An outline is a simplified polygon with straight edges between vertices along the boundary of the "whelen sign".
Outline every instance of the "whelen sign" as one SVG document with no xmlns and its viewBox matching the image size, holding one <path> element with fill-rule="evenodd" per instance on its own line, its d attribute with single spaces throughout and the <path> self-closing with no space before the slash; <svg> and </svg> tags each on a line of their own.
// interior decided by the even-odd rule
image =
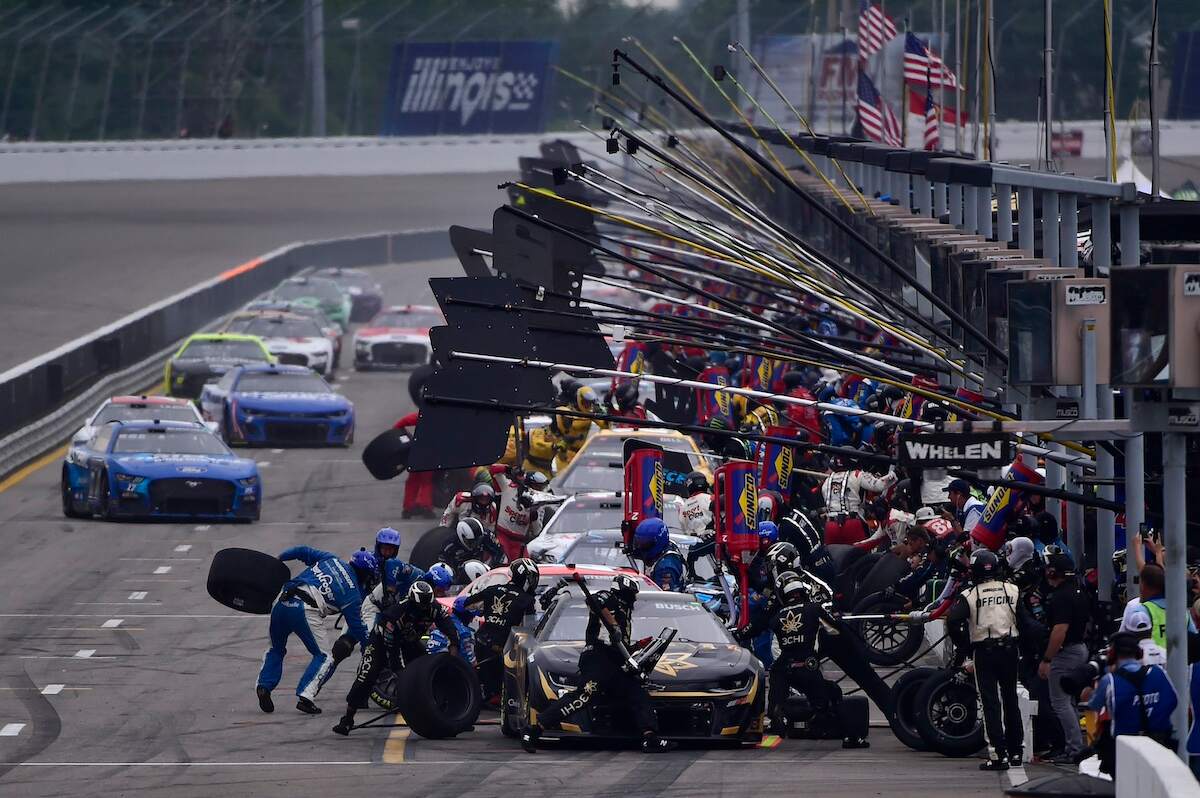
<svg viewBox="0 0 1200 798">
<path fill-rule="evenodd" d="M 916 433 L 900 435 L 899 460 L 901 465 L 921 468 L 966 467 L 997 467 L 1010 464 L 1015 457 L 1015 446 L 1012 438 L 1004 434 L 992 433 Z"/>
</svg>

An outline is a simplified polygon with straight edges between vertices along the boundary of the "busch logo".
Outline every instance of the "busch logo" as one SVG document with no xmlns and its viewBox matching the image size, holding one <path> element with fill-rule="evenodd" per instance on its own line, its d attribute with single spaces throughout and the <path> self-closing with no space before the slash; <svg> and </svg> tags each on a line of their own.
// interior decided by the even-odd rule
<svg viewBox="0 0 1200 798">
<path fill-rule="evenodd" d="M 419 57 L 414 60 L 404 93 L 400 110 L 405 113 L 456 111 L 464 127 L 477 112 L 527 111 L 535 98 L 540 81 L 536 74 L 529 72 L 500 71 L 502 64 L 501 57 Z"/>
</svg>

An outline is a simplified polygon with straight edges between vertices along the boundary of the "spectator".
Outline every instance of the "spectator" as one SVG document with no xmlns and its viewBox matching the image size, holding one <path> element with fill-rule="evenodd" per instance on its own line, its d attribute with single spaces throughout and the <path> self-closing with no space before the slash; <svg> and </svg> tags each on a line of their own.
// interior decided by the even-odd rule
<svg viewBox="0 0 1200 798">
<path fill-rule="evenodd" d="M 1066 554 L 1052 554 L 1048 559 L 1045 573 L 1047 582 L 1053 591 L 1047 601 L 1046 621 L 1050 629 L 1049 639 L 1038 669 L 1038 676 L 1048 681 L 1051 707 L 1062 729 L 1064 742 L 1063 751 L 1048 754 L 1047 758 L 1059 763 L 1074 764 L 1084 749 L 1078 716 L 1073 698 L 1062 686 L 1061 677 L 1073 675 L 1087 662 L 1088 652 L 1083 642 L 1091 611 L 1091 600 L 1075 578 L 1073 561 Z"/>
<path fill-rule="evenodd" d="M 1130 600 L 1125 607 L 1119 632 L 1140 632 L 1148 626 L 1152 642 L 1165 651 L 1167 647 L 1166 628 L 1167 621 L 1165 591 L 1165 573 L 1161 565 L 1150 563 L 1141 568 L 1139 579 L 1139 597 Z M 1188 632 L 1195 634 L 1196 630 L 1189 613 Z"/>
<path fill-rule="evenodd" d="M 1109 717 L 1108 732 L 1097 745 L 1103 772 L 1113 774 L 1115 765 L 1114 744 L 1116 736 L 1127 735 L 1148 736 L 1173 751 L 1176 746 L 1171 720 L 1171 715 L 1178 703 L 1177 694 L 1165 671 L 1160 666 L 1142 663 L 1143 650 L 1137 636 L 1131 633 L 1118 633 L 1113 637 L 1110 649 L 1111 672 L 1103 675 L 1089 701 L 1089 706 L 1094 710 L 1107 709 Z"/>
<path fill-rule="evenodd" d="M 947 485 L 947 497 L 952 509 L 946 516 L 954 525 L 956 533 L 961 535 L 964 531 L 969 534 L 982 516 L 985 506 L 984 502 L 972 496 L 970 485 L 965 479 L 955 478 Z"/>
</svg>

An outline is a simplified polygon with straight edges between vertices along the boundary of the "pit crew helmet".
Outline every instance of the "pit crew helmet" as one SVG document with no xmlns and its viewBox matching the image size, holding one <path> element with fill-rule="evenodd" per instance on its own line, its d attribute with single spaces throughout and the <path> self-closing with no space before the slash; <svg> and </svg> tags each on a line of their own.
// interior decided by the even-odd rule
<svg viewBox="0 0 1200 798">
<path fill-rule="evenodd" d="M 638 581 L 628 574 L 622 573 L 613 578 L 612 589 L 613 593 L 619 598 L 625 601 L 630 602 L 635 601 L 639 588 Z"/>
<path fill-rule="evenodd" d="M 472 551 L 477 550 L 482 543 L 485 533 L 482 522 L 475 518 L 467 518 L 458 522 L 456 529 L 456 535 L 463 548 Z"/>
<path fill-rule="evenodd" d="M 375 555 L 364 548 L 361 548 L 350 557 L 350 564 L 357 580 L 364 593 L 373 589 L 378 580 L 378 561 Z"/>
<path fill-rule="evenodd" d="M 669 531 L 664 521 L 658 518 L 650 518 L 640 522 L 635 529 L 632 540 L 632 548 L 634 556 L 647 560 L 655 559 L 665 551 L 670 543 Z"/>
<path fill-rule="evenodd" d="M 711 490 L 707 476 L 702 472 L 697 470 L 689 473 L 685 480 L 684 486 L 686 494 L 690 497 L 699 493 L 706 493 Z"/>
<path fill-rule="evenodd" d="M 533 594 L 539 582 L 540 572 L 533 560 L 523 557 L 512 562 L 509 567 L 510 575 L 510 581 L 523 592 Z"/>
<path fill-rule="evenodd" d="M 793 571 L 799 559 L 799 553 L 795 546 L 789 542 L 776 542 L 768 551 L 768 558 L 778 573 L 782 574 L 789 571 Z"/>
<path fill-rule="evenodd" d="M 464 574 L 470 583 L 487 573 L 488 569 L 484 563 L 478 560 L 469 560 L 463 564 L 462 569 Z"/>
<path fill-rule="evenodd" d="M 995 578 L 999 572 L 999 560 L 994 553 L 986 549 L 979 549 L 972 553 L 970 564 L 972 577 L 976 584 Z"/>
<path fill-rule="evenodd" d="M 375 540 L 374 553 L 376 558 L 381 559 L 389 559 L 397 555 L 401 540 L 400 532 L 390 527 L 385 527 L 378 530 Z M 397 550 L 387 557 L 382 554 L 381 550 L 383 546 L 393 546 Z"/>
<path fill-rule="evenodd" d="M 779 533 L 778 526 L 771 521 L 760 521 L 757 526 L 760 547 L 772 547 L 779 542 Z"/>
<path fill-rule="evenodd" d="M 475 512 L 480 513 L 486 513 L 491 510 L 495 497 L 495 490 L 490 484 L 477 484 L 472 488 L 470 496 L 471 505 Z"/>
<path fill-rule="evenodd" d="M 418 580 L 411 585 L 407 594 L 407 599 L 415 606 L 423 608 L 432 607 L 435 597 L 434 591 L 430 584 L 422 580 Z"/>
<path fill-rule="evenodd" d="M 449 565 L 442 562 L 438 562 L 431 566 L 427 572 L 427 579 L 436 591 L 444 591 L 449 589 L 453 580 L 453 572 Z"/>
</svg>

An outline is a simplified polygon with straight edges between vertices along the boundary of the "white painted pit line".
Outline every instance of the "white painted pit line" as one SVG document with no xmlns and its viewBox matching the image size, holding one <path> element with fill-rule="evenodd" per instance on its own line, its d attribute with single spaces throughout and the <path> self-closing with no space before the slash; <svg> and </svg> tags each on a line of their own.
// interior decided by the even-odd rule
<svg viewBox="0 0 1200 798">
<path fill-rule="evenodd" d="M 66 686 L 63 684 L 47 684 L 41 691 L 41 695 L 57 695 L 61 693 Z"/>
<path fill-rule="evenodd" d="M 174 547 L 174 552 L 179 553 L 186 553 L 191 550 L 192 546 L 191 544 L 181 544 Z"/>
<path fill-rule="evenodd" d="M 26 725 L 25 723 L 8 723 L 1 727 L 0 728 L 0 737 L 16 737 Z"/>
<path fill-rule="evenodd" d="M 153 571 L 153 575 L 164 575 L 170 573 L 172 569 L 172 566 L 159 566 Z"/>
<path fill-rule="evenodd" d="M 147 591 L 135 591 L 131 592 L 128 598 L 131 601 L 140 601 L 145 600 L 148 593 Z"/>
<path fill-rule="evenodd" d="M 211 529 L 211 525 L 198 525 L 194 527 L 194 531 L 199 532 L 203 532 L 207 531 Z"/>
<path fill-rule="evenodd" d="M 108 629 L 117 628 L 123 623 L 124 619 L 118 618 L 113 618 L 105 621 L 101 624 L 101 628 Z"/>
</svg>

